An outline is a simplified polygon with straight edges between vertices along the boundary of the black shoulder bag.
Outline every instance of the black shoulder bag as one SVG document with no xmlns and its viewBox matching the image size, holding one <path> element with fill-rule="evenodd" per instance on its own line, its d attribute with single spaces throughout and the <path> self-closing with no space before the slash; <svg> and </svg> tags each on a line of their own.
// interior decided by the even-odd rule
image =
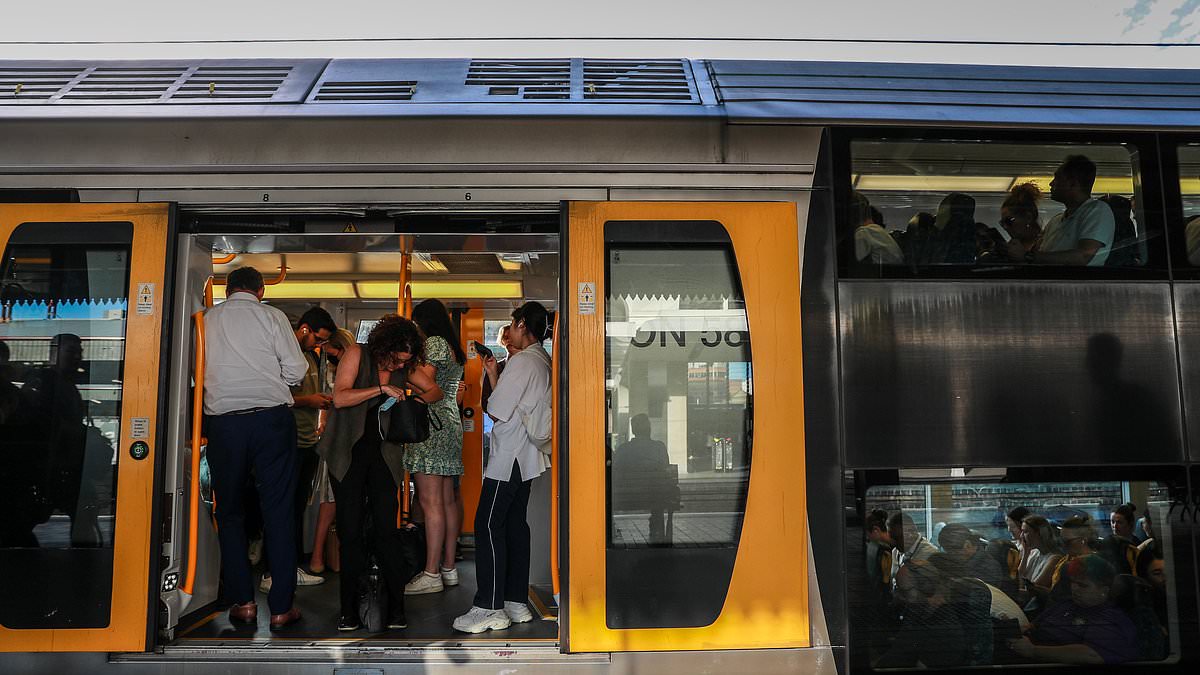
<svg viewBox="0 0 1200 675">
<path fill-rule="evenodd" d="M 441 431 L 442 424 L 435 411 L 431 410 L 428 404 L 417 396 L 409 396 L 401 400 L 397 400 L 388 410 L 378 410 L 380 435 L 383 440 L 395 443 L 415 444 L 426 441 L 430 435 L 430 428 Z M 383 421 L 385 415 L 390 416 L 385 432 Z"/>
</svg>

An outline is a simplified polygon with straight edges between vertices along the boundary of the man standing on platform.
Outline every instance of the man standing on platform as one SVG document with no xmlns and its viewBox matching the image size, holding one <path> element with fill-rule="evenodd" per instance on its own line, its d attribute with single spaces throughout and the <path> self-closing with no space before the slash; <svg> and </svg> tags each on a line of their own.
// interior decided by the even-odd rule
<svg viewBox="0 0 1200 675">
<path fill-rule="evenodd" d="M 293 505 L 297 479 L 296 426 L 290 407 L 294 404 L 290 388 L 300 383 L 309 367 L 285 313 L 261 303 L 265 287 L 260 273 L 252 267 L 243 267 L 230 272 L 226 286 L 227 300 L 205 312 L 207 366 L 204 381 L 205 426 L 208 443 L 206 454 L 211 471 L 226 597 L 236 603 L 229 613 L 232 620 L 256 622 L 257 610 L 247 550 L 243 503 L 244 486 L 253 467 L 264 523 L 264 537 L 274 580 L 268 596 L 272 628 L 283 627 L 301 618 L 299 609 L 293 606 L 296 560 Z"/>
</svg>

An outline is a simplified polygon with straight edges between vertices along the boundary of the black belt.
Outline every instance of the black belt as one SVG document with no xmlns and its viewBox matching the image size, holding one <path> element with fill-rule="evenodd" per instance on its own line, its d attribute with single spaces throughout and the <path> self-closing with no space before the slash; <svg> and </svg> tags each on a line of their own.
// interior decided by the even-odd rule
<svg viewBox="0 0 1200 675">
<path fill-rule="evenodd" d="M 255 413 L 263 411 L 272 410 L 278 408 L 283 408 L 288 407 L 284 404 L 278 404 L 280 405 L 256 407 L 222 413 L 222 415 L 243 415 Z"/>
</svg>

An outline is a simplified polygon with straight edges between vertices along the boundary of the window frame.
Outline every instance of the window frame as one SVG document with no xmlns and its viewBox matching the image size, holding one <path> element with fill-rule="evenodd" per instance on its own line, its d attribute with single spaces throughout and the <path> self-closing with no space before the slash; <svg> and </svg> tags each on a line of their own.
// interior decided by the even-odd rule
<svg viewBox="0 0 1200 675">
<path fill-rule="evenodd" d="M 1159 134 L 1143 131 L 1090 131 L 1074 129 L 989 129 L 922 127 L 865 126 L 831 129 L 834 210 L 833 231 L 838 281 L 874 281 L 896 279 L 919 281 L 966 280 L 985 282 L 996 280 L 1118 280 L 1157 281 L 1170 279 L 1174 246 L 1167 225 L 1173 222 L 1164 211 L 1164 188 L 1170 180 L 1163 180 L 1164 167 Z M 864 275 L 854 269 L 853 238 L 843 225 L 846 221 L 853 162 L 850 145 L 856 140 L 877 141 L 891 140 L 976 141 L 1000 143 L 1128 145 L 1131 150 L 1131 168 L 1135 194 L 1140 198 L 1141 220 L 1149 232 L 1162 232 L 1167 243 L 1148 242 L 1149 264 L 1144 267 L 1082 267 L 1035 265 L 1001 266 L 983 271 L 975 265 L 945 266 L 915 274 L 906 266 L 882 266 L 880 274 Z M 1179 191 L 1177 170 L 1172 170 L 1175 176 L 1175 191 Z M 1177 211 L 1182 204 L 1176 199 Z M 1194 278 L 1200 278 L 1199 268 Z"/>
</svg>

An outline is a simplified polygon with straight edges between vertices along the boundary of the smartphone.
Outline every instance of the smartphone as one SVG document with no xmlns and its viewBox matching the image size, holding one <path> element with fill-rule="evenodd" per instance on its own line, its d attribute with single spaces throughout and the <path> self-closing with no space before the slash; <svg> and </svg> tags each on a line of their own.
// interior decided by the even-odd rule
<svg viewBox="0 0 1200 675">
<path fill-rule="evenodd" d="M 494 358 L 493 352 L 486 346 L 482 343 L 475 341 L 475 350 L 481 357 L 485 359 L 490 358 Z"/>
<path fill-rule="evenodd" d="M 384 412 L 388 410 L 395 405 L 398 399 L 394 397 L 390 397 L 382 403 L 379 408 L 379 411 Z"/>
</svg>

